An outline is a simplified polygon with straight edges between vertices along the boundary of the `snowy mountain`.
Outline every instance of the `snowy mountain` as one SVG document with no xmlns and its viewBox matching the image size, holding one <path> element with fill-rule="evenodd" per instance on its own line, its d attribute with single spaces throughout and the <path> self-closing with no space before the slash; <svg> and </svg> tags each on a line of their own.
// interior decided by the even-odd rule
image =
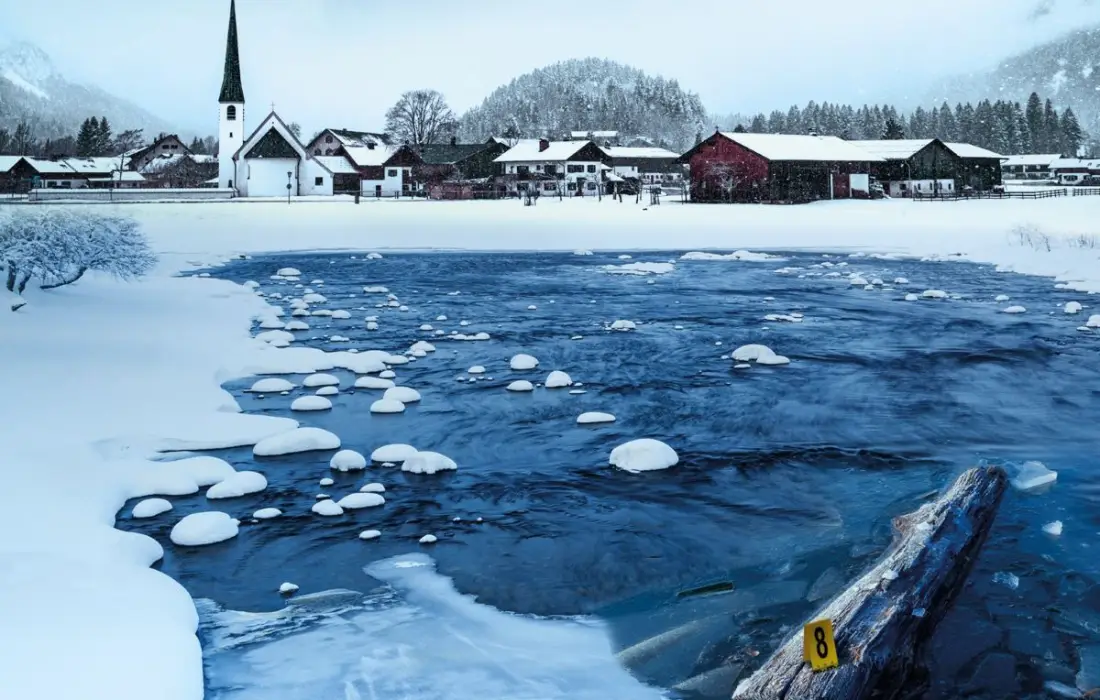
<svg viewBox="0 0 1100 700">
<path fill-rule="evenodd" d="M 32 44 L 19 42 L 0 46 L 0 127 L 11 131 L 20 120 L 25 120 L 40 138 L 54 138 L 75 134 L 84 120 L 92 116 L 106 116 L 116 131 L 132 128 L 144 128 L 146 134 L 154 135 L 162 131 L 173 131 L 172 125 L 129 102 L 95 87 L 70 82 L 58 72 L 45 52 Z"/>
<path fill-rule="evenodd" d="M 1100 26 L 1077 31 L 1009 58 L 989 72 L 966 75 L 948 81 L 931 92 L 925 102 L 936 106 L 946 99 L 952 105 L 958 102 L 1001 99 L 1025 103 L 1031 92 L 1050 98 L 1059 108 L 1071 107 L 1076 114 L 1082 126 L 1092 134 L 1100 134 Z"/>
<path fill-rule="evenodd" d="M 681 150 L 694 144 L 698 133 L 707 133 L 714 128 L 698 96 L 683 90 L 676 81 L 646 75 L 640 70 L 604 59 L 589 58 L 564 61 L 526 74 L 495 90 L 484 102 L 461 117 L 459 130 L 462 140 L 478 141 L 493 136 L 511 135 L 522 137 L 560 137 L 571 131 L 616 130 L 625 135 L 649 137 L 668 147 Z"/>
</svg>

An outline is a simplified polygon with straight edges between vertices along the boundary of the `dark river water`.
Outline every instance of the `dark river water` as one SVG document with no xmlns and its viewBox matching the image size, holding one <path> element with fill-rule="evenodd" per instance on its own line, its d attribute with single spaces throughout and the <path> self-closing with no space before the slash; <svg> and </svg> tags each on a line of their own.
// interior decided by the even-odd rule
<svg viewBox="0 0 1100 700">
<path fill-rule="evenodd" d="M 384 590 L 363 568 L 384 559 L 422 550 L 457 590 L 499 610 L 536 616 L 593 616 L 608 625 L 616 651 L 666 632 L 660 654 L 635 647 L 619 660 L 639 680 L 684 697 L 727 697 L 737 677 L 750 673 L 786 635 L 875 560 L 889 544 L 891 517 L 912 510 L 970 465 L 1038 460 L 1060 473 L 1053 489 L 1040 495 L 1010 491 L 967 585 L 925 652 L 921 698 L 1043 696 L 1047 680 L 1074 686 L 1078 669 L 1100 663 L 1100 564 L 1091 546 L 1100 527 L 1100 477 L 1095 468 L 1100 412 L 1097 332 L 1080 332 L 1090 297 L 1056 288 L 1051 280 L 1014 275 L 971 264 L 801 253 L 765 262 L 679 261 L 681 252 L 618 254 L 393 253 L 374 261 L 352 253 L 275 256 L 241 261 L 210 271 L 217 277 L 261 282 L 260 292 L 302 295 L 293 283 L 268 279 L 280 266 L 298 267 L 304 284 L 329 298 L 312 308 L 347 309 L 352 319 L 306 318 L 312 330 L 296 333 L 296 346 L 404 352 L 416 340 L 432 341 L 438 352 L 396 369 L 398 383 L 418 389 L 424 398 L 401 415 L 370 415 L 368 408 L 381 392 L 350 389 L 356 375 L 336 369 L 342 390 L 325 413 L 291 413 L 290 401 L 311 389 L 261 398 L 245 392 L 255 378 L 226 384 L 245 411 L 290 417 L 337 433 L 346 447 L 366 454 L 386 443 L 407 443 L 450 456 L 459 470 L 428 476 L 378 466 L 346 474 L 329 470 L 330 451 L 255 459 L 249 448 L 210 453 L 268 476 L 267 491 L 213 503 L 200 494 L 173 499 L 173 512 L 147 520 L 130 520 L 130 503 L 119 515 L 119 527 L 149 534 L 166 546 L 161 568 L 201 600 L 208 642 L 217 610 L 272 612 L 284 607 L 278 584 L 292 580 L 304 592 Z M 241 535 L 227 542 L 199 548 L 176 547 L 167 540 L 170 527 L 188 512 L 221 509 L 242 520 Z M 607 466 L 614 446 L 641 437 L 661 439 L 679 452 L 679 466 L 635 475 Z M 319 492 L 341 497 L 374 480 L 385 484 L 387 504 L 327 519 L 309 512 Z M 735 369 L 727 354 L 746 343 L 764 343 L 792 361 L 787 366 Z M 518 377 L 541 382 L 550 370 L 565 370 L 587 393 L 539 388 L 527 395 L 504 391 Z M 609 274 L 603 267 L 675 260 L 675 271 L 657 275 Z M 207 658 L 210 695 L 231 697 L 239 684 Z M 386 285 L 409 309 L 376 308 L 386 295 L 363 293 L 363 285 Z M 522 351 L 540 359 L 536 372 L 511 372 L 507 360 Z M 617 422 L 590 426 L 575 424 L 582 411 L 610 411 Z M 953 298 L 905 302 L 905 293 L 945 289 Z M 435 330 L 490 333 L 486 343 L 435 335 Z M 851 272 L 887 283 L 874 291 L 847 283 Z M 438 697 L 403 689 L 345 697 Z M 255 524 L 250 513 L 272 505 L 285 516 Z M 473 364 L 487 367 L 480 382 L 456 381 Z M 797 313 L 803 323 L 765 321 L 765 315 Z M 619 318 L 638 323 L 633 332 L 604 329 Z M 1082 316 L 1061 312 L 1071 299 L 1087 304 Z M 1065 534 L 1052 538 L 1040 526 L 1062 520 Z M 1015 574 L 1018 588 L 993 582 L 998 572 Z M 370 527 L 383 537 L 366 543 L 356 535 Z M 1012 303 L 1028 307 L 1022 315 L 1000 313 Z M 431 548 L 417 543 L 428 532 L 439 538 Z M 366 330 L 367 315 L 378 315 L 378 330 Z M 714 583 L 727 592 L 693 594 Z"/>
</svg>

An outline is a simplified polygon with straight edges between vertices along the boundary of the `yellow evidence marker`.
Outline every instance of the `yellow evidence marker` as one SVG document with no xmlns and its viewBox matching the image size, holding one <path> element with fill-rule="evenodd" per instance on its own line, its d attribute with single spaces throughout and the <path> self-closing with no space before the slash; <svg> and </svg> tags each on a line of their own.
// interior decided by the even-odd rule
<svg viewBox="0 0 1100 700">
<path fill-rule="evenodd" d="M 810 662 L 813 671 L 817 672 L 838 666 L 838 659 L 831 620 L 823 619 L 810 622 L 804 626 L 804 659 Z"/>
</svg>

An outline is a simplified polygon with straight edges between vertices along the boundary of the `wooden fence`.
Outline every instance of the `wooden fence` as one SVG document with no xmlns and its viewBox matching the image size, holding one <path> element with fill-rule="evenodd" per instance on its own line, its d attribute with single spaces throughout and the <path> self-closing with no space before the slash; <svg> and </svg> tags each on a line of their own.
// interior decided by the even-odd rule
<svg viewBox="0 0 1100 700">
<path fill-rule="evenodd" d="M 977 199 L 1041 199 L 1071 196 L 1100 196 L 1100 187 L 1073 187 L 1069 188 L 1051 189 L 1029 192 L 1012 191 L 1006 192 L 975 192 L 967 194 L 963 193 L 915 193 L 914 201 L 953 201 Z"/>
</svg>

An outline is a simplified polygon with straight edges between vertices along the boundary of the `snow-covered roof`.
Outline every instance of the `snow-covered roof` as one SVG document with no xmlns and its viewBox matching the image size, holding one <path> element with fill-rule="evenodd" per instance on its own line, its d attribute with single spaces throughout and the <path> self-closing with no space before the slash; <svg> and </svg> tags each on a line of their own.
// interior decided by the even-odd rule
<svg viewBox="0 0 1100 700">
<path fill-rule="evenodd" d="M 1050 170 L 1088 169 L 1090 163 L 1086 160 L 1075 158 L 1059 158 L 1050 163 Z"/>
<path fill-rule="evenodd" d="M 904 139 L 896 140 L 883 139 L 879 140 L 855 140 L 847 142 L 885 160 L 907 160 L 925 147 L 932 143 L 933 139 Z"/>
<path fill-rule="evenodd" d="M 348 147 L 344 149 L 352 163 L 360 167 L 381 166 L 396 152 L 397 148 L 393 146 L 378 145 L 373 148 L 363 147 Z"/>
<path fill-rule="evenodd" d="M 603 151 L 613 158 L 656 159 L 675 159 L 679 158 L 679 154 L 673 152 L 663 148 L 653 147 L 600 147 Z"/>
<path fill-rule="evenodd" d="M 68 158 L 61 161 L 74 172 L 86 175 L 96 175 L 105 176 L 120 168 L 120 159 L 116 157 L 91 157 L 87 158 Z"/>
<path fill-rule="evenodd" d="M 825 136 L 721 132 L 723 136 L 751 150 L 770 161 L 829 162 L 881 162 L 883 159 L 835 136 Z"/>
<path fill-rule="evenodd" d="M 147 179 L 140 173 L 135 171 L 127 171 L 123 170 L 114 174 L 113 177 L 116 181 L 127 182 L 143 182 Z"/>
<path fill-rule="evenodd" d="M 571 131 L 570 135 L 572 139 L 611 138 L 617 138 L 620 133 L 616 130 L 605 130 L 601 131 Z"/>
<path fill-rule="evenodd" d="M 500 156 L 496 158 L 494 162 L 502 163 L 566 161 L 591 142 L 587 141 L 550 141 L 546 149 L 540 151 L 540 141 L 536 139 L 521 141 Z"/>
<path fill-rule="evenodd" d="M 0 172 L 7 172 L 11 170 L 19 160 L 23 158 L 23 156 L 15 155 L 0 155 Z"/>
<path fill-rule="evenodd" d="M 176 166 L 185 159 L 189 157 L 187 153 L 176 152 L 161 154 L 153 158 L 140 168 L 140 173 L 158 173 Z"/>
<path fill-rule="evenodd" d="M 358 171 L 353 163 L 343 156 L 313 156 L 313 159 L 317 161 L 333 174 L 357 174 Z"/>
<path fill-rule="evenodd" d="M 195 154 L 191 153 L 190 156 L 193 161 L 200 164 L 205 163 L 210 164 L 217 163 L 217 157 L 213 155 L 205 154 Z"/>
<path fill-rule="evenodd" d="M 1004 166 L 1048 166 L 1056 160 L 1060 159 L 1060 154 L 1023 154 L 1019 155 L 1010 155 L 1005 157 Z"/>
<path fill-rule="evenodd" d="M 964 158 L 1005 159 L 1005 157 L 990 150 L 979 147 L 971 144 L 958 142 L 948 142 L 944 144 L 959 157 Z"/>
</svg>

